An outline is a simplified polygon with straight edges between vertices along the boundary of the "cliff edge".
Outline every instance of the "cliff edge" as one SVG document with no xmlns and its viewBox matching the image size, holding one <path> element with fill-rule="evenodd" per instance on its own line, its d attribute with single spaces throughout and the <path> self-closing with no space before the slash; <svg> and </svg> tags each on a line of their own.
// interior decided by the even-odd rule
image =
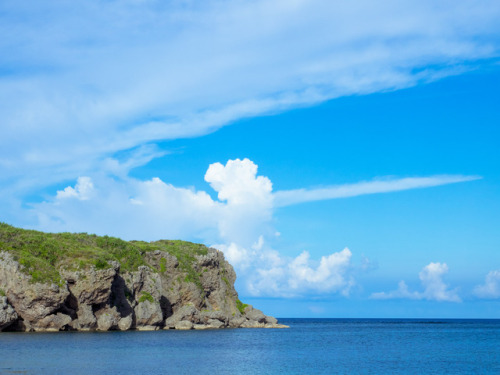
<svg viewBox="0 0 500 375">
<path fill-rule="evenodd" d="M 111 237 L 85 234 L 59 233 L 55 234 L 19 229 L 0 222 L 0 331 L 61 331 L 70 330 L 85 331 L 132 330 L 246 328 L 287 328 L 275 319 L 240 301 L 234 286 L 236 275 L 232 266 L 225 260 L 222 252 L 202 245 L 183 241 L 171 241 L 163 240 L 154 242 L 126 241 Z"/>
</svg>

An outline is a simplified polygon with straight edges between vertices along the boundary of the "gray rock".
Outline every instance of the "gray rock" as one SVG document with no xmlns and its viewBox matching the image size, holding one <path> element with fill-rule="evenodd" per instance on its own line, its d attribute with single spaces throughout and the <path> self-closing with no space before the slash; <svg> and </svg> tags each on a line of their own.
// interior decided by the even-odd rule
<svg viewBox="0 0 500 375">
<path fill-rule="evenodd" d="M 105 308 L 100 310 L 96 312 L 97 324 L 97 329 L 100 331 L 106 331 L 117 328 L 121 317 L 120 316 L 115 307 L 111 308 Z"/>
<path fill-rule="evenodd" d="M 229 322 L 229 327 L 233 328 L 237 328 L 241 326 L 247 319 L 243 317 L 238 317 L 236 318 L 232 318 Z"/>
<path fill-rule="evenodd" d="M 265 323 L 260 323 L 256 321 L 251 320 L 247 320 L 243 324 L 242 323 L 240 327 L 245 328 L 265 328 Z"/>
<path fill-rule="evenodd" d="M 221 311 L 203 311 L 199 313 L 202 318 L 203 319 L 207 321 L 210 319 L 216 319 L 222 322 L 226 322 L 228 320 L 228 316 L 224 313 Z"/>
<path fill-rule="evenodd" d="M 129 315 L 120 319 L 118 323 L 118 329 L 122 331 L 124 331 L 129 330 L 132 326 L 133 321 L 132 316 L 133 315 Z"/>
<path fill-rule="evenodd" d="M 97 320 L 92 310 L 92 306 L 84 304 L 81 304 L 77 313 L 77 321 L 73 325 L 74 329 L 86 331 L 93 330 L 97 328 Z"/>
<path fill-rule="evenodd" d="M 16 312 L 12 306 L 8 303 L 7 298 L 8 297 L 2 296 L 4 297 L 0 297 L 0 331 L 8 327 L 15 322 L 18 318 L 18 316 Z"/>
<path fill-rule="evenodd" d="M 141 326 L 156 326 L 160 325 L 163 321 L 163 316 L 161 308 L 159 303 L 147 300 L 139 303 L 134 309 L 136 318 L 136 328 L 139 328 Z"/>
<path fill-rule="evenodd" d="M 193 323 L 189 321 L 184 320 L 177 322 L 174 326 L 176 330 L 191 330 L 193 327 Z"/>
<path fill-rule="evenodd" d="M 271 316 L 265 316 L 265 322 L 268 323 L 273 324 L 277 324 L 278 320 L 275 318 Z"/>
<path fill-rule="evenodd" d="M 112 268 L 101 270 L 90 269 L 84 272 L 80 271 L 71 272 L 69 271 L 61 271 L 63 277 L 68 283 L 68 287 L 71 293 L 76 299 L 78 304 L 94 305 L 106 303 L 109 299 L 111 292 L 111 287 L 117 271 L 117 265 L 116 268 Z"/>
<path fill-rule="evenodd" d="M 149 267 L 145 266 L 138 267 L 138 271 L 129 273 L 128 277 L 126 281 L 127 285 L 135 298 L 135 300 L 138 304 L 144 293 L 146 293 L 152 296 L 155 301 L 159 300 L 161 295 L 162 285 L 161 279 L 159 275 L 153 272 Z"/>
<path fill-rule="evenodd" d="M 166 329 L 170 328 L 174 328 L 177 323 L 183 320 L 191 321 L 199 312 L 194 306 L 190 305 L 185 305 L 187 306 L 182 306 L 182 307 L 175 311 L 173 315 L 166 319 L 165 324 Z"/>
<path fill-rule="evenodd" d="M 137 326 L 135 329 L 139 331 L 153 331 L 160 330 L 161 328 L 160 326 L 146 325 L 142 326 Z"/>
<path fill-rule="evenodd" d="M 31 323 L 36 322 L 53 313 L 58 310 L 69 295 L 69 292 L 65 286 L 60 287 L 54 284 L 31 283 L 31 276 L 24 273 L 21 267 L 8 252 L 0 252 L 0 284 L 7 294 L 10 303 L 18 314 L 23 320 Z"/>
<path fill-rule="evenodd" d="M 43 332 L 50 331 L 59 331 L 64 329 L 70 324 L 72 320 L 70 316 L 60 313 L 56 313 L 58 314 L 49 315 L 40 320 L 36 321 L 31 328 L 35 331 L 39 331 Z"/>
<path fill-rule="evenodd" d="M 193 329 L 197 330 L 201 330 L 214 329 L 208 325 L 204 324 L 193 324 Z"/>
<path fill-rule="evenodd" d="M 253 309 L 253 308 L 247 311 L 246 310 L 245 316 L 250 320 L 252 320 L 261 323 L 265 323 L 266 321 L 266 317 L 263 313 L 263 312 L 257 309 Z"/>
<path fill-rule="evenodd" d="M 217 328 L 215 329 L 221 328 L 225 326 L 225 324 L 219 320 L 215 319 L 211 319 L 207 321 L 209 328 Z"/>
</svg>

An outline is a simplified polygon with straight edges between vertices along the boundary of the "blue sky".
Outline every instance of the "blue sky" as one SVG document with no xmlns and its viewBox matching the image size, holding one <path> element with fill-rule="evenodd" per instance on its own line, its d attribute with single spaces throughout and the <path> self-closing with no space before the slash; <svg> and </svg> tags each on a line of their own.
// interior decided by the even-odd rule
<svg viewBox="0 0 500 375">
<path fill-rule="evenodd" d="M 21 227 L 50 231 L 83 231 L 135 239 L 181 238 L 220 248 L 235 267 L 240 298 L 276 316 L 351 317 L 500 317 L 500 192 L 499 25 L 500 6 L 495 2 L 388 2 L 381 5 L 366 0 L 355 5 L 335 1 L 209 2 L 176 1 L 165 4 L 157 1 L 16 3 L 7 1 L 0 4 L 0 104 L 0 220 Z"/>
</svg>

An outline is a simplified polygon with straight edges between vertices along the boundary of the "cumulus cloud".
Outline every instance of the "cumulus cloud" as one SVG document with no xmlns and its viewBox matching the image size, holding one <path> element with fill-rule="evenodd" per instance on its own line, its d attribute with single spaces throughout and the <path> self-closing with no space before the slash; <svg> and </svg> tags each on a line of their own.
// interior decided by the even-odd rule
<svg viewBox="0 0 500 375">
<path fill-rule="evenodd" d="M 90 197 L 94 189 L 94 186 L 90 177 L 79 177 L 76 184 L 74 188 L 70 186 L 67 187 L 63 190 L 57 192 L 56 199 L 60 199 L 75 198 L 81 200 L 88 200 Z"/>
<path fill-rule="evenodd" d="M 310 255 L 306 250 L 294 258 L 285 256 L 268 249 L 264 252 L 258 252 L 254 254 L 256 260 L 252 273 L 247 275 L 247 284 L 248 292 L 254 296 L 270 296 L 293 297 L 304 295 L 317 295 L 337 293 L 348 296 L 351 289 L 355 284 L 352 269 L 350 249 L 346 249 L 324 256 L 318 261 L 310 259 Z"/>
<path fill-rule="evenodd" d="M 228 160 L 225 166 L 220 163 L 215 163 L 210 165 L 205 175 L 205 179 L 216 192 L 217 190 L 219 200 L 227 202 L 232 205 L 252 205 L 257 204 L 261 206 L 268 207 L 272 206 L 272 183 L 267 177 L 261 176 L 257 176 L 257 165 L 248 159 L 240 160 Z"/>
<path fill-rule="evenodd" d="M 93 1 L 75 0 L 70 3 L 8 0 L 0 3 L 2 39 L 0 43 L 0 112 L 2 116 L 2 136 L 0 140 L 0 179 L 3 199 L 12 200 L 14 195 L 109 168 L 108 160 L 118 152 L 134 149 L 157 141 L 204 135 L 239 119 L 317 103 L 341 96 L 399 89 L 465 71 L 499 55 L 498 39 L 500 8 L 497 1 L 441 1 L 421 0 L 376 2 L 364 0 L 355 3 L 335 0 L 301 1 L 278 0 L 272 2 L 261 0 L 184 2 L 130 1 Z"/>
<path fill-rule="evenodd" d="M 500 270 L 493 270 L 488 273 L 485 278 L 485 282 L 483 285 L 479 285 L 474 288 L 474 293 L 477 297 L 481 298 L 490 299 L 496 299 L 500 298 Z"/>
<path fill-rule="evenodd" d="M 323 291 L 330 291 L 342 289 L 343 294 L 348 294 L 352 281 L 345 279 L 346 270 L 349 267 L 352 254 L 347 247 L 342 251 L 321 257 L 319 264 L 316 268 L 311 267 L 310 262 L 310 257 L 309 253 L 305 251 L 292 261 L 289 266 L 292 277 L 290 278 L 289 282 L 291 289 L 308 288 Z"/>
<path fill-rule="evenodd" d="M 403 280 L 399 282 L 397 290 L 389 292 L 380 292 L 371 294 L 371 298 L 376 299 L 392 299 L 399 298 L 403 299 L 428 300 L 454 302 L 461 302 L 461 298 L 459 297 L 456 289 L 450 290 L 448 285 L 442 280 L 443 276 L 448 272 L 448 266 L 444 263 L 435 263 L 431 262 L 423 268 L 419 274 L 420 281 L 424 289 L 422 292 L 410 292 L 407 285 Z"/>
</svg>

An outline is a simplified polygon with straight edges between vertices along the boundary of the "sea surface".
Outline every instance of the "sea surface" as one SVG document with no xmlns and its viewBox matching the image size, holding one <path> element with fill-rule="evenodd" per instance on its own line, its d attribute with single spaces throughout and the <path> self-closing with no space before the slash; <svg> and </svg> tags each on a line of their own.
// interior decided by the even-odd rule
<svg viewBox="0 0 500 375">
<path fill-rule="evenodd" d="M 0 333 L 0 374 L 70 374 L 74 375 L 101 374 L 193 374 L 197 375 L 210 374 L 452 374 L 500 374 L 500 320 L 340 319 L 280 319 L 281 323 L 290 325 L 291 329 L 233 329 L 198 331 L 114 332 L 93 333 L 73 332 L 51 333 Z"/>
</svg>

